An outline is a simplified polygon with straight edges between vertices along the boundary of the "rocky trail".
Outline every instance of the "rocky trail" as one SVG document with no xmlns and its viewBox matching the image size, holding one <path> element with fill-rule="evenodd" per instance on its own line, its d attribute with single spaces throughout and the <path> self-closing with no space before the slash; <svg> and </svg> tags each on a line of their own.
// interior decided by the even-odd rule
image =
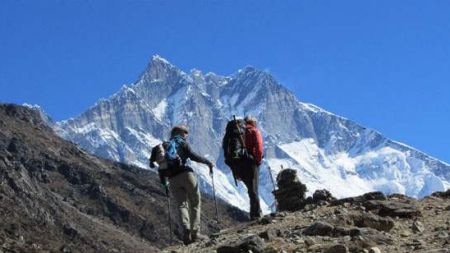
<svg viewBox="0 0 450 253">
<path fill-rule="evenodd" d="M 211 235 L 208 240 L 186 246 L 174 246 L 166 248 L 163 252 L 180 252 L 255 253 L 313 252 L 336 253 L 359 253 L 402 252 L 439 253 L 450 252 L 450 190 L 446 192 L 439 192 L 420 200 L 397 194 L 386 196 L 380 192 L 367 193 L 361 196 L 337 200 L 324 190 L 315 192 L 312 197 L 304 198 L 306 187 L 302 187 L 300 182 L 293 180 L 280 187 L 277 193 L 278 207 L 290 211 L 282 211 L 268 215 L 257 221 L 236 226 Z"/>
</svg>

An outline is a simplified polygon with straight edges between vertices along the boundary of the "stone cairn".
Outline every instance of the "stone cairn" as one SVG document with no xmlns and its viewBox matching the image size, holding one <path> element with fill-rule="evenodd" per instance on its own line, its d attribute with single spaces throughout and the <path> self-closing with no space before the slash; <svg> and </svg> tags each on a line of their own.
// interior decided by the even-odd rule
<svg viewBox="0 0 450 253">
<path fill-rule="evenodd" d="M 298 179 L 296 171 L 288 168 L 283 170 L 278 174 L 277 179 L 277 183 L 278 189 L 273 192 L 278 204 L 277 211 L 297 211 L 303 209 L 306 203 L 305 200 L 305 195 L 307 190 L 306 185 L 302 184 Z"/>
</svg>

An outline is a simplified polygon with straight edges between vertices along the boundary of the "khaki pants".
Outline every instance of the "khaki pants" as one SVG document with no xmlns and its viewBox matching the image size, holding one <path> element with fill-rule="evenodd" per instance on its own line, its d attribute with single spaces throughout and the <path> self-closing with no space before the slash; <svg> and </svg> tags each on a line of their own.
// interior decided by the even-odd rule
<svg viewBox="0 0 450 253">
<path fill-rule="evenodd" d="M 201 200 L 200 192 L 198 183 L 194 172 L 187 171 L 173 177 L 169 179 L 171 186 L 171 191 L 176 201 L 180 213 L 181 223 L 184 229 L 189 230 L 195 230 L 199 231 L 200 227 L 200 222 Z"/>
</svg>

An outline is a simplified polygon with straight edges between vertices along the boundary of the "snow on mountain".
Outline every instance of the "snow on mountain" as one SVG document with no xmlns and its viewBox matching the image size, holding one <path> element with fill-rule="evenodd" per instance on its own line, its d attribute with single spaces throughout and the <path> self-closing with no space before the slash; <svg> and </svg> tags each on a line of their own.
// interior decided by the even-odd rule
<svg viewBox="0 0 450 253">
<path fill-rule="evenodd" d="M 109 98 L 100 100 L 93 106 L 76 118 L 59 122 L 53 127 L 62 136 L 78 144 L 91 153 L 107 158 L 147 168 L 149 154 L 152 147 L 168 137 L 171 127 L 181 123 L 188 124 L 190 128 L 189 140 L 194 150 L 214 161 L 219 169 L 215 176 L 215 184 L 218 196 L 230 203 L 244 209 L 248 209 L 248 200 L 245 187 L 241 184 L 236 188 L 230 172 L 224 163 L 221 145 L 226 123 L 234 115 L 242 117 L 251 113 L 259 119 L 259 126 L 263 134 L 266 151 L 264 163 L 260 170 L 260 192 L 264 208 L 267 212 L 273 201 L 273 186 L 269 173 L 269 167 L 274 179 L 282 166 L 296 169 L 300 178 L 312 192 L 317 189 L 326 188 L 339 197 L 354 196 L 370 191 L 378 190 L 388 193 L 401 193 L 416 197 L 423 197 L 434 191 L 441 191 L 450 188 L 450 165 L 403 144 L 387 139 L 379 133 L 311 104 L 301 102 L 289 91 L 277 82 L 269 73 L 250 67 L 246 67 L 227 77 L 209 73 L 205 75 L 199 70 L 192 70 L 188 75 L 158 55 L 154 56 L 144 72 L 134 84 L 124 86 Z M 211 179 L 205 165 L 191 163 L 199 176 L 203 191 L 212 192 Z"/>
</svg>

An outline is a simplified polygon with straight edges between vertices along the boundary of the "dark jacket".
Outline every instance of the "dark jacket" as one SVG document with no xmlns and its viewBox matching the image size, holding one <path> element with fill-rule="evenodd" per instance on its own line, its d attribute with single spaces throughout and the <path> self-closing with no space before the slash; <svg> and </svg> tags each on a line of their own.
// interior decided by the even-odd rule
<svg viewBox="0 0 450 253">
<path fill-rule="evenodd" d="M 193 151 L 187 141 L 185 140 L 181 145 L 177 147 L 177 153 L 179 157 L 180 157 L 182 162 L 182 166 L 178 168 L 169 168 L 169 170 L 173 170 L 170 177 L 172 177 L 182 173 L 186 171 L 193 171 L 193 169 L 185 164 L 188 158 L 193 161 L 197 162 L 202 163 L 210 167 L 212 167 L 212 163 L 207 159 L 202 156 L 199 155 Z M 150 167 L 153 168 L 155 167 L 154 163 L 156 160 L 156 147 L 152 148 L 152 153 L 150 159 Z M 163 184 L 165 183 L 165 176 L 160 173 L 160 171 L 158 171 L 159 173 L 160 179 Z M 168 142 L 164 142 L 166 143 L 163 143 L 164 148 L 167 148 L 168 144 Z"/>
<path fill-rule="evenodd" d="M 177 150 L 178 155 L 179 155 L 182 160 L 183 166 L 186 162 L 186 161 L 188 158 L 196 162 L 202 163 L 208 166 L 212 166 L 212 163 L 207 159 L 202 156 L 199 155 L 192 150 L 190 146 L 187 142 L 184 142 L 184 144 L 180 146 Z"/>
</svg>

